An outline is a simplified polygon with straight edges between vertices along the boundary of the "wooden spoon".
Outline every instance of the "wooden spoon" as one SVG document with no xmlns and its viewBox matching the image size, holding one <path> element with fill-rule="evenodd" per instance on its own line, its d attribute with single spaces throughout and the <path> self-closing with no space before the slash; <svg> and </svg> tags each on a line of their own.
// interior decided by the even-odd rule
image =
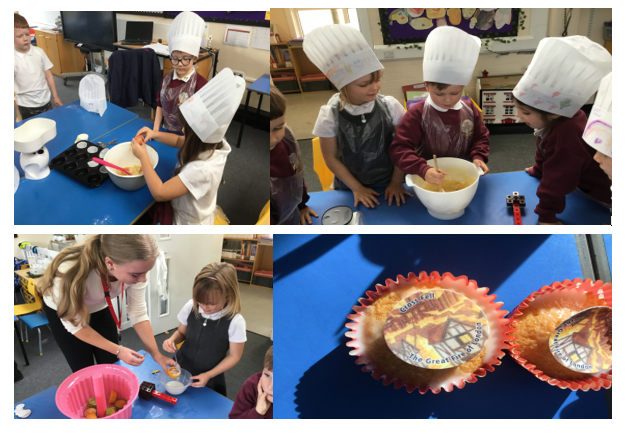
<svg viewBox="0 0 627 436">
<path fill-rule="evenodd" d="M 437 160 L 437 158 L 435 154 L 433 156 L 436 172 L 440 172 L 439 171 Z M 440 192 L 445 192 L 441 186 L 440 187 Z"/>
</svg>

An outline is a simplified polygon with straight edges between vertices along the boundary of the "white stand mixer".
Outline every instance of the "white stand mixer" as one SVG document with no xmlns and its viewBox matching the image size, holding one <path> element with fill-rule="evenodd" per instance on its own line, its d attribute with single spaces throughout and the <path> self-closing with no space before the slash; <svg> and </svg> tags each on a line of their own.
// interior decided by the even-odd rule
<svg viewBox="0 0 627 436">
<path fill-rule="evenodd" d="M 48 150 L 44 145 L 51 140 L 56 137 L 56 122 L 46 118 L 35 118 L 25 122 L 24 124 L 14 130 L 14 150 L 21 152 L 20 159 L 20 164 L 25 173 L 26 179 L 39 180 L 48 176 L 50 172 L 48 165 L 50 158 Z"/>
</svg>

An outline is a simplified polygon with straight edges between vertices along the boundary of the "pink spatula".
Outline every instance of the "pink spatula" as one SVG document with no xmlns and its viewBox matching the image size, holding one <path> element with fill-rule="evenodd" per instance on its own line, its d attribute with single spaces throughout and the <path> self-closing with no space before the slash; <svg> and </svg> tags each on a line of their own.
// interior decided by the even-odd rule
<svg viewBox="0 0 627 436">
<path fill-rule="evenodd" d="M 92 160 L 97 163 L 108 167 L 122 171 L 129 175 L 133 175 L 128 170 L 115 165 L 99 158 L 94 157 Z"/>
</svg>

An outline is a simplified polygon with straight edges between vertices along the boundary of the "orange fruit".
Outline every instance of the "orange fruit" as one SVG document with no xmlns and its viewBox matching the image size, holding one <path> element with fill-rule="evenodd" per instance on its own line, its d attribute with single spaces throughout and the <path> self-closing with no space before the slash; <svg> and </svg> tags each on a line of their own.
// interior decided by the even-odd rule
<svg viewBox="0 0 627 436">
<path fill-rule="evenodd" d="M 97 413 L 96 409 L 92 408 L 87 408 L 84 412 L 84 417 L 89 419 L 89 416 L 92 415 L 96 418 L 97 418 Z"/>
<path fill-rule="evenodd" d="M 167 372 L 168 372 L 169 377 L 170 377 L 174 379 L 178 378 L 180 376 L 181 372 L 176 366 L 171 366 L 173 367 L 169 367 Z"/>
<path fill-rule="evenodd" d="M 117 398 L 117 392 L 115 391 L 111 391 L 109 398 L 109 401 L 107 401 L 111 404 L 114 404 L 116 402 Z"/>
</svg>

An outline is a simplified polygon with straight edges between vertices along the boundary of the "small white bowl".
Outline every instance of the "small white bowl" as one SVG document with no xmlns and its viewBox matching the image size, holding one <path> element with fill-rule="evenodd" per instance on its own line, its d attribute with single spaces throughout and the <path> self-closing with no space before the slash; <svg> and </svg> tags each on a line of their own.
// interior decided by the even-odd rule
<svg viewBox="0 0 627 436">
<path fill-rule="evenodd" d="M 174 395 L 179 395 L 183 393 L 191 384 L 191 374 L 185 369 L 181 368 L 181 373 L 179 377 L 175 379 L 173 379 L 164 372 L 163 371 L 159 373 L 159 380 L 169 394 Z M 178 387 L 168 386 L 169 382 L 180 382 L 183 386 Z"/>
<path fill-rule="evenodd" d="M 450 220 L 455 219 L 463 215 L 466 207 L 470 204 L 478 188 L 479 176 L 484 174 L 482 170 L 478 168 L 471 162 L 462 159 L 454 158 L 437 158 L 439 168 L 453 177 L 457 178 L 476 177 L 473 183 L 465 188 L 458 191 L 450 192 L 434 192 L 423 188 L 426 182 L 417 175 L 406 175 L 406 184 L 414 189 L 415 194 L 425 206 L 432 217 L 442 220 Z M 427 164 L 434 167 L 433 159 L 427 161 Z"/>
<path fill-rule="evenodd" d="M 140 165 L 140 161 L 135 157 L 130 149 L 130 142 L 124 142 L 109 149 L 109 152 L 105 155 L 104 160 L 123 168 L 136 165 Z M 140 189 L 145 186 L 146 182 L 143 174 L 139 175 L 125 176 L 118 175 L 116 170 L 110 167 L 106 167 L 114 184 L 123 190 L 132 191 Z M 151 163 L 155 169 L 159 159 L 158 154 L 154 148 L 146 144 L 146 146 Z"/>
</svg>

